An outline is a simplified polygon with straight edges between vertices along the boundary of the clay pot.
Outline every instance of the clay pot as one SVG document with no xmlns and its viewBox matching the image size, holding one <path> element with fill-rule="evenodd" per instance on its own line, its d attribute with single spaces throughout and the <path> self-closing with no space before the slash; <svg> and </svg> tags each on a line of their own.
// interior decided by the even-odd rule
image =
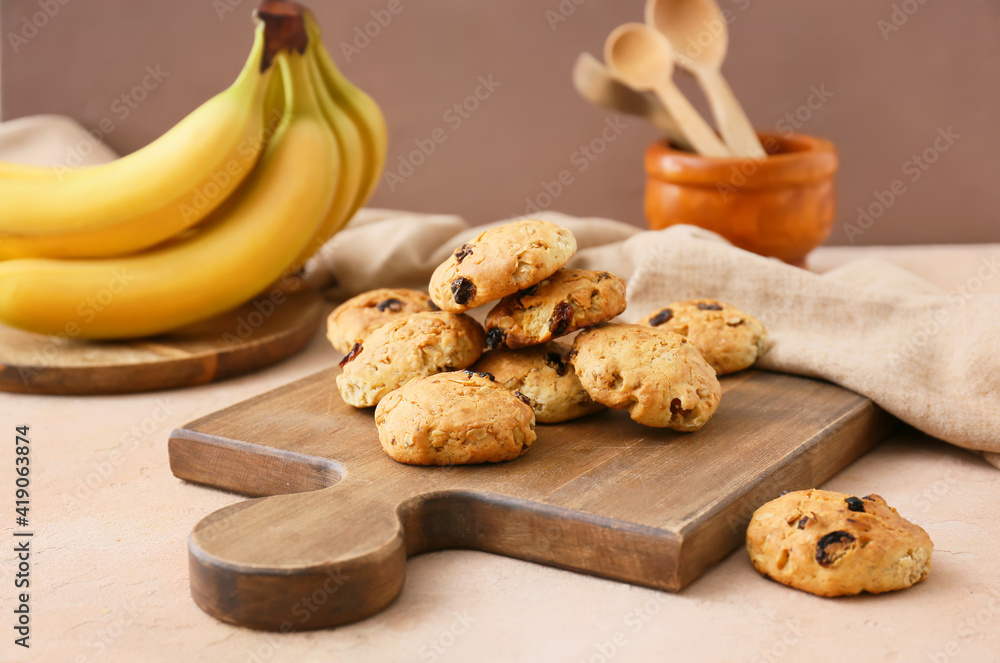
<svg viewBox="0 0 1000 663">
<path fill-rule="evenodd" d="M 834 177 L 838 164 L 835 148 L 830 141 L 803 135 L 758 133 L 768 155 L 767 159 L 705 157 L 674 149 L 664 141 L 652 144 L 646 152 L 645 165 L 647 176 L 645 208 L 649 226 L 655 230 L 678 224 L 690 224 L 717 232 L 738 247 L 766 256 L 772 256 L 794 265 L 804 266 L 806 255 L 829 236 L 835 213 Z"/>
</svg>

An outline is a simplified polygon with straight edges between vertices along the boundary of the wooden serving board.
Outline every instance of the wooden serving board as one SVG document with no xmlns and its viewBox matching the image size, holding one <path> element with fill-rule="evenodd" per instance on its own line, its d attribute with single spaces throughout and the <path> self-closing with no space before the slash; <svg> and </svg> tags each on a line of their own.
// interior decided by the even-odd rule
<svg viewBox="0 0 1000 663">
<path fill-rule="evenodd" d="M 168 445 L 172 472 L 182 479 L 260 497 L 216 511 L 197 524 L 189 540 L 190 585 L 196 603 L 221 620 L 255 628 L 286 631 L 327 627 L 368 617 L 387 606 L 403 588 L 407 556 L 443 548 L 477 549 L 654 588 L 679 590 L 742 543 L 748 519 L 758 506 L 783 491 L 817 486 L 871 447 L 892 428 L 894 420 L 862 396 L 821 381 L 753 370 L 722 379 L 723 399 L 716 415 L 699 433 L 685 434 L 639 426 L 623 412 L 611 411 L 565 424 L 537 427 L 538 439 L 525 456 L 509 463 L 453 467 L 417 467 L 398 464 L 381 451 L 371 409 L 357 410 L 343 403 L 333 382 L 340 369 L 332 368 L 217 412 L 173 432 Z"/>
<path fill-rule="evenodd" d="M 98 342 L 40 335 L 0 326 L 0 391 L 39 394 L 108 394 L 176 388 L 209 382 L 239 375 L 276 363 L 302 349 L 313 336 L 321 320 L 325 305 L 319 293 L 309 290 L 286 296 L 276 304 L 268 298 L 252 301 L 234 310 L 166 335 L 135 340 Z"/>
</svg>

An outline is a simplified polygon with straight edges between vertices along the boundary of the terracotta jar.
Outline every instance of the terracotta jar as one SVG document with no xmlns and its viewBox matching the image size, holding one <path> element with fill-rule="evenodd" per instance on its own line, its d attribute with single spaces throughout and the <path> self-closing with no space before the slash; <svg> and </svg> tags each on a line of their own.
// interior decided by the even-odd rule
<svg viewBox="0 0 1000 663">
<path fill-rule="evenodd" d="M 834 176 L 839 162 L 833 144 L 827 140 L 796 134 L 759 133 L 760 140 L 769 156 L 765 159 L 705 157 L 674 149 L 664 141 L 652 144 L 646 152 L 645 165 L 647 176 L 645 210 L 650 228 L 660 229 L 677 224 L 690 224 L 717 232 L 735 245 L 762 255 L 776 257 L 793 265 L 804 266 L 806 255 L 825 240 L 830 233 L 835 211 Z"/>
</svg>

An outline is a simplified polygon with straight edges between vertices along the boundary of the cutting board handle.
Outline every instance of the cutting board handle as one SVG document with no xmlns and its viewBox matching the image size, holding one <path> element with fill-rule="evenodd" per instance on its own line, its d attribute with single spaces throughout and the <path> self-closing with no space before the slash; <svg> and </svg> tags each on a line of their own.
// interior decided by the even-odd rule
<svg viewBox="0 0 1000 663">
<path fill-rule="evenodd" d="M 253 499 L 221 509 L 199 522 L 189 539 L 189 562 L 192 594 L 198 606 L 218 619 L 254 628 L 287 632 L 336 626 L 369 616 L 385 608 L 401 591 L 405 575 L 406 553 L 402 527 L 396 509 L 398 502 L 346 478 L 334 486 L 317 491 Z"/>
</svg>

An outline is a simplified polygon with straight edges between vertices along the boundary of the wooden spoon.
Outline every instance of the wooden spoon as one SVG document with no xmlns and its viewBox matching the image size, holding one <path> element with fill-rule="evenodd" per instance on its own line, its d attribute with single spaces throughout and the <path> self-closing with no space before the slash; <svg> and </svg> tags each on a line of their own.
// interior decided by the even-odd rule
<svg viewBox="0 0 1000 663">
<path fill-rule="evenodd" d="M 581 53 L 576 60 L 572 73 L 574 86 L 583 97 L 593 103 L 609 109 L 644 118 L 662 131 L 674 146 L 685 150 L 694 151 L 692 147 L 664 106 L 657 98 L 646 93 L 639 92 L 619 81 L 602 62 L 588 53 Z"/>
<path fill-rule="evenodd" d="M 722 157 L 732 156 L 732 152 L 727 148 L 671 80 L 674 66 L 672 49 L 668 41 L 652 27 L 637 23 L 629 23 L 617 27 L 607 38 L 604 49 L 605 61 L 618 78 L 635 89 L 651 91 L 658 96 L 684 134 L 699 153 L 705 156 Z"/>
<path fill-rule="evenodd" d="M 696 77 L 705 92 L 722 135 L 730 149 L 739 157 L 765 158 L 766 154 L 748 118 L 722 74 L 720 69 L 728 48 L 728 31 L 725 19 L 715 0 L 647 0 L 645 11 L 646 23 L 655 28 L 667 38 L 671 45 L 675 62 Z"/>
</svg>

